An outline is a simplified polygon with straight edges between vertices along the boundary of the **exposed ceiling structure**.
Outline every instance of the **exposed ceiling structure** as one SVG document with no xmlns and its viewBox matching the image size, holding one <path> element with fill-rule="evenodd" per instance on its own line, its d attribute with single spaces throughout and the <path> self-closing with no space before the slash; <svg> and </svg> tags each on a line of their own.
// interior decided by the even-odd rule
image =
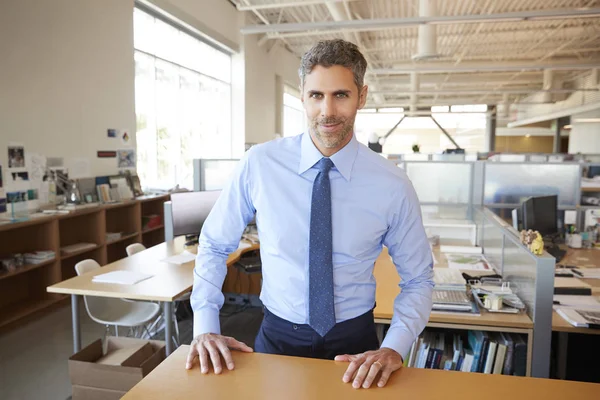
<svg viewBox="0 0 600 400">
<path fill-rule="evenodd" d="M 345 38 L 359 45 L 369 64 L 366 80 L 370 87 L 369 107 L 406 107 L 414 110 L 435 105 L 472 104 L 508 105 L 519 102 L 535 93 L 542 93 L 541 102 L 549 102 L 562 98 L 576 91 L 594 91 L 599 89 L 577 87 L 576 79 L 589 73 L 591 69 L 600 68 L 600 0 L 234 0 L 238 10 L 249 13 L 254 21 L 242 29 L 244 35 L 259 35 L 261 45 L 271 41 L 280 41 L 291 51 L 299 57 L 319 39 Z"/>
</svg>

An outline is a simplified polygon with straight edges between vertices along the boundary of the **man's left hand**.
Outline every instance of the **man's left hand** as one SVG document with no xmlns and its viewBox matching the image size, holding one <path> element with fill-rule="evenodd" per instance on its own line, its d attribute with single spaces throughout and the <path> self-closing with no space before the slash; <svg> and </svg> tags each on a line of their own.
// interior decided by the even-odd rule
<svg viewBox="0 0 600 400">
<path fill-rule="evenodd" d="M 380 371 L 382 373 L 378 383 L 378 387 L 384 387 L 392 373 L 402 367 L 403 363 L 402 357 L 395 350 L 388 348 L 381 348 L 381 349 L 354 355 L 340 355 L 335 357 L 335 361 L 351 362 L 343 377 L 343 382 L 347 383 L 354 379 L 353 384 L 353 388 L 357 389 L 362 387 L 366 389 L 369 388 L 377 376 Z"/>
</svg>

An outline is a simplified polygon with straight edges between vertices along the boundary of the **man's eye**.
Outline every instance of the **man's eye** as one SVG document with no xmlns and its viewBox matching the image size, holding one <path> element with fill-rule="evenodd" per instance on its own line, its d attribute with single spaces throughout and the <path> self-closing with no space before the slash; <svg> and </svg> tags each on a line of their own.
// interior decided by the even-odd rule
<svg viewBox="0 0 600 400">
<path fill-rule="evenodd" d="M 322 98 L 322 94 L 318 93 L 312 93 L 311 96 L 311 98 L 316 99 L 320 99 Z"/>
<path fill-rule="evenodd" d="M 339 93 L 335 96 L 338 98 L 344 98 L 348 97 L 346 93 Z"/>
</svg>

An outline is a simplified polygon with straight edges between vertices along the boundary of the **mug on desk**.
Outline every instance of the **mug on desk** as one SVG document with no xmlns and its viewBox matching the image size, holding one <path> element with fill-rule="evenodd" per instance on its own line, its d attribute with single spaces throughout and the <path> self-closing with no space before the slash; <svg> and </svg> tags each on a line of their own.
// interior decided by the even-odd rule
<svg viewBox="0 0 600 400">
<path fill-rule="evenodd" d="M 569 247 L 578 249 L 582 247 L 582 236 L 579 234 L 572 234 L 567 236 L 567 243 Z"/>
</svg>

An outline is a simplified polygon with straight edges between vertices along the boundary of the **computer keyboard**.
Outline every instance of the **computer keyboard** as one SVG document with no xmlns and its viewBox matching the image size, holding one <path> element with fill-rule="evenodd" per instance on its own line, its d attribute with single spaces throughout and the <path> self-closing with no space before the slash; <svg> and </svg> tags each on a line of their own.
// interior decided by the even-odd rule
<svg viewBox="0 0 600 400">
<path fill-rule="evenodd" d="M 470 304 L 470 301 L 467 295 L 466 291 L 448 290 L 434 290 L 432 298 L 434 303 L 439 304 L 448 304 L 461 305 Z"/>
<path fill-rule="evenodd" d="M 557 246 L 548 246 L 545 250 L 556 259 L 556 262 L 560 262 L 567 252 L 566 251 L 561 249 Z"/>
</svg>

